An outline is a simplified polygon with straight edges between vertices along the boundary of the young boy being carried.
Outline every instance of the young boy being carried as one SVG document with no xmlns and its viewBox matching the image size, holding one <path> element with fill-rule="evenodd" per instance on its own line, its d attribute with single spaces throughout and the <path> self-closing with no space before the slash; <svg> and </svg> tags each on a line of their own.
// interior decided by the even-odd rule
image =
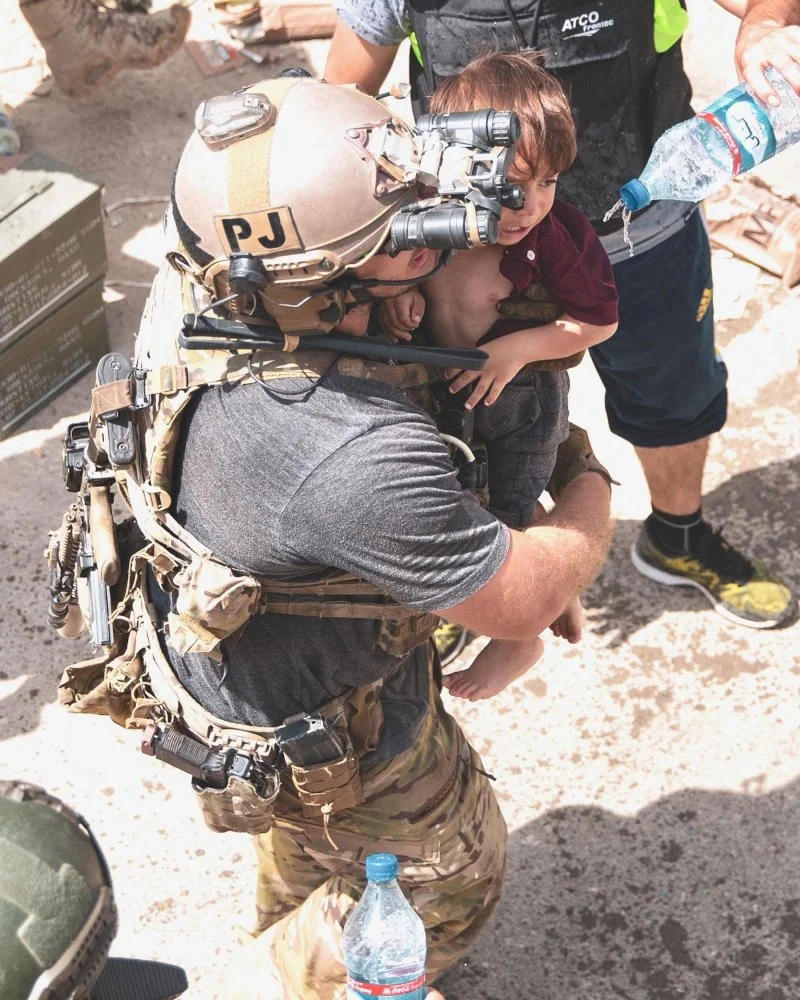
<svg viewBox="0 0 800 1000">
<path fill-rule="evenodd" d="M 475 59 L 460 73 L 445 80 L 432 97 L 431 113 L 491 108 L 516 111 L 522 127 L 510 180 L 521 185 L 526 197 L 523 209 L 502 209 L 498 243 L 454 254 L 449 266 L 421 287 L 381 304 L 381 323 L 386 333 L 408 340 L 421 322 L 434 343 L 455 347 L 480 347 L 490 355 L 483 372 L 448 370 L 451 392 L 466 395 L 465 408 L 475 410 L 475 436 L 486 445 L 488 454 L 490 510 L 513 529 L 524 529 L 535 520 L 538 499 L 553 473 L 557 448 L 568 434 L 568 368 L 577 364 L 586 349 L 611 337 L 617 327 L 617 295 L 610 263 L 586 215 L 554 198 L 558 175 L 569 167 L 576 155 L 575 127 L 567 97 L 558 81 L 540 65 L 537 53 L 493 53 Z M 446 675 L 443 682 L 453 696 L 474 700 L 493 696 L 532 666 L 544 650 L 540 637 L 531 642 L 491 641 L 467 669 Z M 574 643 L 581 638 L 583 611 L 577 594 L 551 626 L 552 632 Z M 498 319 L 498 314 L 527 317 L 536 313 L 536 299 L 549 317 L 543 321 Z"/>
</svg>

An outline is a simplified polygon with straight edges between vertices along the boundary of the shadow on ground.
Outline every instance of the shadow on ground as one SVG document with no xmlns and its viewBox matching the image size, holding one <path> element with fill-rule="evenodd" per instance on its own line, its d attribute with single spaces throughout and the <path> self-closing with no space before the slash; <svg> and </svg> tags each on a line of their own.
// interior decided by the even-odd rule
<svg viewBox="0 0 800 1000">
<path fill-rule="evenodd" d="M 800 502 L 800 459 L 795 458 L 748 471 L 732 477 L 704 497 L 704 513 L 716 526 L 722 528 L 727 539 L 750 556 L 763 562 L 780 575 L 796 592 L 800 591 L 800 524 L 796 515 Z M 609 648 L 625 644 L 633 634 L 666 612 L 696 613 L 708 610 L 707 600 L 692 587 L 666 587 L 643 578 L 633 569 L 629 553 L 641 527 L 641 522 L 621 520 L 617 524 L 609 559 L 599 578 L 584 594 L 589 631 L 608 638 Z"/>
<path fill-rule="evenodd" d="M 685 790 L 657 801 L 630 819 L 593 807 L 571 807 L 551 811 L 511 835 L 506 887 L 493 921 L 469 956 L 438 983 L 448 1000 L 680 1000 L 795 1000 L 800 994 L 800 839 L 800 780 L 764 795 Z"/>
</svg>

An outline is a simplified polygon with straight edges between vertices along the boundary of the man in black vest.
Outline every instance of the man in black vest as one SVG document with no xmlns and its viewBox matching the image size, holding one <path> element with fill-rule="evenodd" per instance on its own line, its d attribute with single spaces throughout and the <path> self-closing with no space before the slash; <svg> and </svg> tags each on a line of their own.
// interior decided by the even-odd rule
<svg viewBox="0 0 800 1000">
<path fill-rule="evenodd" d="M 671 126 L 691 116 L 691 87 L 683 69 L 680 40 L 688 19 L 682 0 L 407 0 L 335 0 L 339 19 L 324 75 L 330 82 L 356 82 L 372 93 L 379 89 L 403 38 L 412 35 L 410 75 L 415 112 L 423 108 L 438 79 L 459 71 L 473 57 L 489 48 L 537 48 L 546 52 L 546 64 L 568 87 L 578 126 L 578 159 L 559 184 L 559 196 L 585 212 L 592 219 L 613 264 L 620 297 L 620 324 L 615 336 L 590 351 L 606 390 L 606 407 L 611 430 L 634 445 L 650 489 L 652 509 L 631 552 L 636 570 L 659 583 L 696 586 L 723 616 L 745 626 L 764 628 L 781 626 L 794 615 L 795 597 L 776 576 L 735 549 L 702 516 L 702 479 L 710 435 L 723 427 L 727 413 L 726 368 L 714 349 L 711 265 L 707 232 L 696 204 L 658 201 L 636 217 L 630 229 L 637 256 L 629 258 L 618 220 L 605 224 L 602 217 L 616 201 L 620 185 L 642 171 L 656 139 Z M 716 0 L 722 6 L 743 18 L 734 53 L 739 72 L 764 101 L 775 96 L 762 71 L 772 63 L 800 94 L 800 2 L 796 0 Z"/>
</svg>

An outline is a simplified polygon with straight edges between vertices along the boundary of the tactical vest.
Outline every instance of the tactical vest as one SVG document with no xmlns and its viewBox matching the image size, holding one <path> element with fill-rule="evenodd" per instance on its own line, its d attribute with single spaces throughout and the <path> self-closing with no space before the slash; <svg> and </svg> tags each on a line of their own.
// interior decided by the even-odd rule
<svg viewBox="0 0 800 1000">
<path fill-rule="evenodd" d="M 667 128 L 691 116 L 691 87 L 683 69 L 679 39 L 682 25 L 683 2 L 671 0 L 408 0 L 408 8 L 420 60 L 412 56 L 410 71 L 415 112 L 423 111 L 438 80 L 461 70 L 472 58 L 494 49 L 513 51 L 526 47 L 545 51 L 545 64 L 564 84 L 576 116 L 579 140 L 577 160 L 559 182 L 559 196 L 587 214 L 602 233 L 602 217 L 618 198 L 619 186 L 642 172 L 654 143 Z"/>
<path fill-rule="evenodd" d="M 411 394 L 424 390 L 434 373 L 423 364 L 389 365 L 340 356 L 333 365 L 331 352 L 263 350 L 241 352 L 184 350 L 170 331 L 195 304 L 185 299 L 188 284 L 164 266 L 156 280 L 144 314 L 137 344 L 136 377 L 100 382 L 93 391 L 88 430 L 97 455 L 109 456 L 109 420 L 129 410 L 135 425 L 135 461 L 112 467 L 120 498 L 130 510 L 146 542 L 133 553 L 115 557 L 128 573 L 113 592 L 112 640 L 98 657 L 69 666 L 61 679 L 60 701 L 72 711 L 105 714 L 127 728 L 143 728 L 154 722 L 168 724 L 214 748 L 246 751 L 269 763 L 276 761 L 276 728 L 241 726 L 208 713 L 182 686 L 161 645 L 162 635 L 178 653 L 197 652 L 222 660 L 222 642 L 260 612 L 320 617 L 374 619 L 376 645 L 399 658 L 431 637 L 440 619 L 402 606 L 372 584 L 335 570 L 297 582 L 266 579 L 235 571 L 177 522 L 170 512 L 172 466 L 183 414 L 194 393 L 209 385 L 321 375 L 326 372 L 387 382 Z M 330 813 L 363 802 L 357 759 L 377 747 L 382 721 L 379 681 L 357 688 L 316 710 L 339 734 L 347 750 L 341 760 L 305 768 L 291 767 L 291 777 L 305 810 L 328 821 Z M 226 790 L 199 789 L 205 819 L 212 829 L 264 833 L 271 825 L 271 808 L 280 786 L 277 771 L 273 784 L 261 793 L 234 777 Z M 164 623 L 157 619 L 148 590 L 154 578 L 165 591 L 176 593 L 175 610 Z M 98 559 L 117 544 L 110 518 L 95 523 L 91 514 L 93 548 Z"/>
</svg>

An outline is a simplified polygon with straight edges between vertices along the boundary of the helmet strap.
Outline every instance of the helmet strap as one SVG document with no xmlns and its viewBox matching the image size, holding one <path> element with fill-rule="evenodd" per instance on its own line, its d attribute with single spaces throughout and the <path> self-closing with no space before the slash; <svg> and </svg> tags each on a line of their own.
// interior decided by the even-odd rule
<svg viewBox="0 0 800 1000">
<path fill-rule="evenodd" d="M 413 287 L 429 279 L 443 268 L 450 260 L 454 251 L 449 249 L 443 251 L 439 262 L 428 272 L 418 277 L 393 280 L 385 279 L 360 279 L 354 275 L 347 275 L 339 279 L 336 283 L 337 287 L 345 288 L 354 301 L 346 306 L 346 310 L 357 304 L 381 302 L 383 297 L 372 294 L 371 289 L 382 287 Z"/>
</svg>

